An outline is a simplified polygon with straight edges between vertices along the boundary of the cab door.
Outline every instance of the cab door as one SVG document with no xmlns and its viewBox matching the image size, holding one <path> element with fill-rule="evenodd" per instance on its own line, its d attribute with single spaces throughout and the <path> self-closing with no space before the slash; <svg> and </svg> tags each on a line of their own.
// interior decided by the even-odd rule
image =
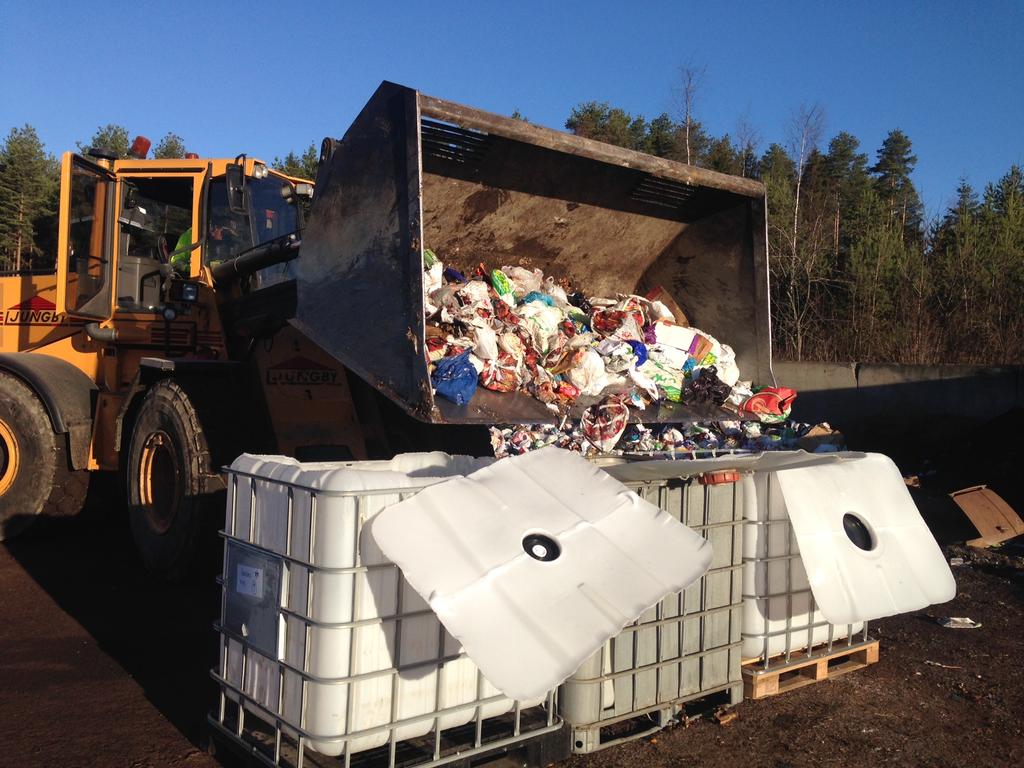
<svg viewBox="0 0 1024 768">
<path fill-rule="evenodd" d="M 115 177 L 111 172 L 84 158 L 69 152 L 62 156 L 57 271 L 57 309 L 69 316 L 100 321 L 110 319 L 113 309 L 113 244 L 115 224 Z"/>
</svg>

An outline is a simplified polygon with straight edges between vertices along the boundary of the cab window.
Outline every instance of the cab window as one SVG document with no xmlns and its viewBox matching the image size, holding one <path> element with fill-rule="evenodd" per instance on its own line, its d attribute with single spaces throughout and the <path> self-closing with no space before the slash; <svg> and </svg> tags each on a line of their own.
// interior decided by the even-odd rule
<svg viewBox="0 0 1024 768">
<path fill-rule="evenodd" d="M 297 207 L 283 196 L 282 189 L 287 183 L 278 178 L 271 176 L 262 179 L 249 178 L 246 182 L 248 214 L 232 212 L 228 206 L 226 182 L 224 178 L 213 179 L 209 187 L 209 221 L 208 246 L 204 254 L 204 264 L 229 259 L 253 247 L 298 231 L 299 225 Z"/>
<path fill-rule="evenodd" d="M 246 182 L 246 206 L 249 213 L 232 212 L 228 205 L 226 181 L 223 177 L 212 180 L 209 186 L 209 210 L 207 240 L 203 258 L 206 264 L 228 260 L 254 247 L 295 232 L 300 228 L 298 208 L 281 193 L 288 183 L 271 175 L 262 179 L 248 178 Z M 290 277 L 290 264 L 267 267 L 258 273 L 259 284 L 263 285 Z"/>
<path fill-rule="evenodd" d="M 68 310 L 86 316 L 103 317 L 109 310 L 108 247 L 105 223 L 113 201 L 113 182 L 101 171 L 76 159 L 72 167 L 70 185 L 68 231 L 67 276 L 65 304 Z"/>
<path fill-rule="evenodd" d="M 125 180 L 119 222 L 118 307 L 124 309 L 151 309 L 160 305 L 161 265 L 170 265 L 181 274 L 188 275 L 191 257 L 190 247 L 195 241 L 192 217 L 193 179 L 189 177 L 161 178 L 133 178 Z"/>
<path fill-rule="evenodd" d="M 223 178 L 211 180 L 208 192 L 208 234 L 206 247 L 203 256 L 204 264 L 225 261 L 252 247 L 253 243 L 249 217 L 244 214 L 231 211 L 228 204 L 226 183 Z"/>
</svg>

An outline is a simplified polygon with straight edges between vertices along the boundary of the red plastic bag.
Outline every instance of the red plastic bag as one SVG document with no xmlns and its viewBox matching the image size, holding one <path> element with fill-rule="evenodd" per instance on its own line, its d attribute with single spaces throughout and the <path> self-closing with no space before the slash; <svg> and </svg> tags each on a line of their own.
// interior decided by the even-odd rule
<svg viewBox="0 0 1024 768">
<path fill-rule="evenodd" d="M 484 361 L 484 367 L 479 377 L 480 385 L 491 390 L 501 392 L 514 392 L 518 387 L 520 382 L 519 371 L 519 362 L 509 352 L 501 352 L 497 359 L 488 360 Z"/>
<path fill-rule="evenodd" d="M 587 440 L 601 452 L 610 452 L 618 442 L 626 428 L 629 415 L 628 408 L 620 401 L 612 397 L 599 404 L 588 407 L 582 417 L 582 430 Z"/>
<path fill-rule="evenodd" d="M 798 394 L 795 390 L 785 387 L 764 387 L 749 398 L 741 405 L 739 411 L 741 416 L 771 423 L 784 421 L 789 416 L 793 402 Z"/>
</svg>

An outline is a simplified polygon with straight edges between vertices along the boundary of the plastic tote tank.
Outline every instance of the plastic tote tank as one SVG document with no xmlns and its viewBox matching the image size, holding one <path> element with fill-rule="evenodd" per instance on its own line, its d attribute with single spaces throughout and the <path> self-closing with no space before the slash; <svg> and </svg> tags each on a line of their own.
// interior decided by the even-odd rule
<svg viewBox="0 0 1024 768">
<path fill-rule="evenodd" d="M 218 723 L 224 728 L 227 701 L 240 702 L 246 711 L 277 727 L 275 753 L 279 752 L 282 732 L 299 745 L 327 755 L 350 754 L 389 744 L 393 763 L 396 743 L 434 732 L 434 760 L 441 758 L 442 730 L 476 722 L 476 733 L 468 752 L 483 751 L 482 732 L 486 719 L 513 712 L 516 723 L 509 738 L 518 741 L 561 727 L 553 713 L 554 692 L 545 700 L 513 702 L 490 685 L 423 601 L 361 531 L 368 517 L 439 479 L 470 472 L 493 460 L 433 454 L 406 454 L 388 462 L 304 463 L 289 458 L 242 455 L 230 467 L 225 539 L 220 667 L 214 673 L 222 692 Z M 240 708 L 236 731 L 242 735 L 244 714 Z M 523 711 L 546 702 L 526 718 Z"/>
<path fill-rule="evenodd" d="M 705 486 L 695 477 L 685 477 L 687 462 L 681 461 L 665 465 L 663 478 L 638 482 L 630 480 L 630 465 L 606 466 L 606 470 L 636 491 L 642 497 L 664 509 L 709 540 L 713 548 L 713 559 L 707 574 L 684 591 L 667 596 L 600 649 L 563 684 L 559 696 L 559 712 L 571 726 L 571 747 L 577 753 L 591 752 L 624 740 L 608 736 L 608 726 L 632 719 L 637 721 L 628 738 L 637 738 L 663 726 L 682 709 L 685 702 L 718 694 L 733 705 L 743 699 L 740 660 L 742 594 L 741 590 L 743 507 L 751 486 L 748 474 L 736 482 Z"/>
<path fill-rule="evenodd" d="M 837 640 L 848 646 L 867 638 L 867 622 L 838 625 L 827 622 L 817 606 L 807 576 L 776 472 L 758 471 L 751 478 L 752 502 L 745 506 L 745 527 L 743 539 L 743 637 L 742 654 L 745 662 L 757 659 L 766 661 L 783 653 L 787 662 L 792 653 L 824 645 L 823 652 L 831 652 Z"/>
</svg>

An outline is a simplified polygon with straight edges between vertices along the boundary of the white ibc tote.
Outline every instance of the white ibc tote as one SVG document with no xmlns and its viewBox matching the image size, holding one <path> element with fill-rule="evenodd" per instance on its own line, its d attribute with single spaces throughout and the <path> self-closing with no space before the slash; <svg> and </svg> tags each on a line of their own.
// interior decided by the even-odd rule
<svg viewBox="0 0 1024 768">
<path fill-rule="evenodd" d="M 744 660 L 767 659 L 825 645 L 825 650 L 831 651 L 833 643 L 844 639 L 849 645 L 858 633 L 863 633 L 863 641 L 868 639 L 866 622 L 839 625 L 828 622 L 815 601 L 781 490 L 776 472 L 755 472 L 748 481 L 750 489 L 744 509 L 743 562 L 743 633 L 742 656 Z"/>
<path fill-rule="evenodd" d="M 494 460 L 433 454 L 408 454 L 383 462 L 303 463 L 284 457 L 239 456 L 229 470 L 220 679 L 225 695 L 265 719 L 277 720 L 314 750 L 327 755 L 349 754 L 477 721 L 530 707 L 545 701 L 513 702 L 490 685 L 395 566 L 382 555 L 369 536 L 360 536 L 364 523 L 382 509 L 443 478 L 473 472 Z"/>
<path fill-rule="evenodd" d="M 814 464 L 794 453 L 791 464 L 784 456 L 755 466 L 756 508 L 748 513 L 744 541 L 744 657 L 769 663 L 770 658 L 784 653 L 787 663 L 792 653 L 821 646 L 828 653 L 836 640 L 853 647 L 855 633 L 865 632 L 861 642 L 867 642 L 867 620 L 918 610 L 954 598 L 957 587 L 945 558 L 921 517 L 894 462 L 883 454 L 835 453 Z"/>
</svg>

